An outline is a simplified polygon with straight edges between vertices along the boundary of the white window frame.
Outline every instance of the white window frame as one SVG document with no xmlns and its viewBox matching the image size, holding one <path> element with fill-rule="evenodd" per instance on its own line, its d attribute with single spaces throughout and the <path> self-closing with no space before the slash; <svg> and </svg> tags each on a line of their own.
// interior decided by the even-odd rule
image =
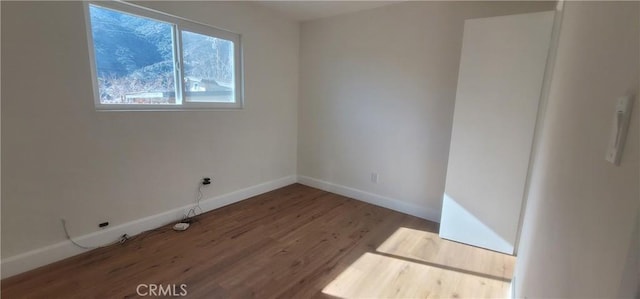
<svg viewBox="0 0 640 299">
<path fill-rule="evenodd" d="M 93 93 L 96 110 L 103 111 L 161 111 L 237 109 L 243 109 L 243 84 L 244 80 L 243 73 L 243 65 L 241 41 L 241 35 L 233 32 L 217 28 L 140 6 L 121 1 L 84 1 L 85 18 L 93 88 Z M 90 5 L 113 10 L 123 13 L 167 23 L 173 27 L 173 49 L 176 91 L 176 104 L 101 104 L 99 94 L 99 88 L 91 21 Z M 234 90 L 235 102 L 190 102 L 185 100 L 185 88 L 183 82 L 184 74 L 182 66 L 182 39 L 181 34 L 182 30 L 223 39 L 233 43 L 234 75 Z"/>
</svg>

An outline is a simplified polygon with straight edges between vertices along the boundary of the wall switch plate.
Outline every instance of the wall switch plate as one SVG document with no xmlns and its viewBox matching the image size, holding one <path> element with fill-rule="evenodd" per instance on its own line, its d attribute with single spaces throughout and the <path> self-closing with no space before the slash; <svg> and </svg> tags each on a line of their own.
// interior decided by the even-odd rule
<svg viewBox="0 0 640 299">
<path fill-rule="evenodd" d="M 605 157 L 605 160 L 615 165 L 619 165 L 626 139 L 631 116 L 634 96 L 624 96 L 617 99 L 613 121 L 612 130 L 609 143 Z"/>
</svg>

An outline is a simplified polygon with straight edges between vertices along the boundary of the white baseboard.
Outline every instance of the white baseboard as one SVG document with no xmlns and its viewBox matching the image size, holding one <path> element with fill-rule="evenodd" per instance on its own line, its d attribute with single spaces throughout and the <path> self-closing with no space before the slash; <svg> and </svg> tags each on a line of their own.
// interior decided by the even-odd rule
<svg viewBox="0 0 640 299">
<path fill-rule="evenodd" d="M 440 222 L 440 211 L 391 198 L 353 188 L 340 185 L 306 176 L 302 176 L 298 175 L 298 183 L 351 198 L 407 214 L 435 222 Z"/>
<path fill-rule="evenodd" d="M 2 260 L 0 265 L 2 279 L 34 269 L 87 251 L 72 244 L 68 239 L 61 242 L 13 256 Z M 133 236 L 145 231 L 159 227 L 180 220 L 188 210 L 195 205 L 191 204 L 182 207 L 119 225 L 111 228 L 74 238 L 79 243 L 90 246 L 94 244 L 105 244 L 117 239 L 121 235 L 126 234 Z M 297 182 L 296 176 L 289 176 L 278 179 L 200 201 L 200 205 L 204 212 L 212 210 L 270 191 L 292 184 Z"/>
<path fill-rule="evenodd" d="M 280 188 L 297 182 L 309 186 L 400 212 L 436 222 L 440 222 L 440 212 L 435 210 L 383 196 L 305 176 L 289 176 L 200 201 L 200 205 L 204 212 L 210 211 L 254 196 Z M 2 279 L 28 271 L 87 251 L 76 246 L 68 240 L 13 256 L 2 260 L 0 266 Z M 109 243 L 124 234 L 133 236 L 145 231 L 156 228 L 180 220 L 193 204 L 182 207 L 126 223 L 107 229 L 74 238 L 78 243 L 90 246 Z"/>
</svg>

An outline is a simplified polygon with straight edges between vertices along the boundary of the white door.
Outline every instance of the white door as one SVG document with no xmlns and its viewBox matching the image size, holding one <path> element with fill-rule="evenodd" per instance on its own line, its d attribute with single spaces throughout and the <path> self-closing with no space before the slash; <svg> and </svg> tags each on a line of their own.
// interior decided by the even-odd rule
<svg viewBox="0 0 640 299">
<path fill-rule="evenodd" d="M 450 150 L 440 230 L 440 237 L 513 255 L 524 191 L 548 49 L 550 44 L 554 12 L 536 13 L 467 20 L 465 24 Z"/>
</svg>

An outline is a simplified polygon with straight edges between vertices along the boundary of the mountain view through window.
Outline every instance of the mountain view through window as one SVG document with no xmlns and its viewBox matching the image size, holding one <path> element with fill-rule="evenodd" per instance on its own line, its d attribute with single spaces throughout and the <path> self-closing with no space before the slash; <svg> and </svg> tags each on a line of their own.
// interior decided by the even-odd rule
<svg viewBox="0 0 640 299">
<path fill-rule="evenodd" d="M 174 24 L 112 10 L 90 4 L 89 9 L 100 104 L 157 104 L 172 105 L 179 104 L 182 99 L 195 102 L 234 102 L 234 44 L 230 41 L 181 29 L 179 34 L 174 35 Z M 176 61 L 182 61 L 183 70 L 178 71 Z M 182 41 L 180 49 L 174 36 L 180 36 Z M 176 80 L 181 80 L 184 92 L 180 90 Z M 176 54 L 182 59 L 176 59 Z"/>
</svg>

